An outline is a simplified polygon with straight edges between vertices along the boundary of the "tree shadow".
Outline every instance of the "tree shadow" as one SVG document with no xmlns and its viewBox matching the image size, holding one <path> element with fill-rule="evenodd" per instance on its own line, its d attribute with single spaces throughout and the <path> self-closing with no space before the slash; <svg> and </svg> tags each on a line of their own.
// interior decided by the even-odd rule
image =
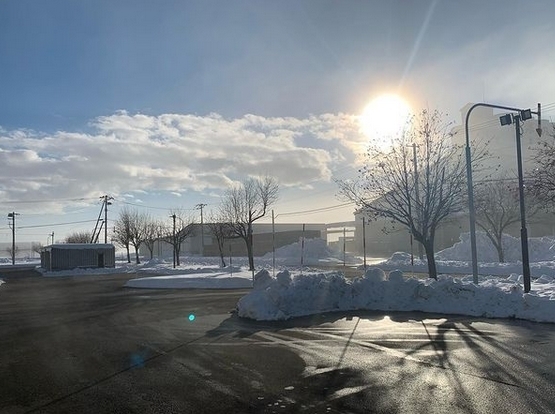
<svg viewBox="0 0 555 414">
<path fill-rule="evenodd" d="M 461 315 L 451 315 L 416 312 L 351 311 L 326 313 L 295 318 L 284 321 L 261 322 L 244 319 L 233 314 L 205 335 L 218 341 L 222 337 L 242 339 L 252 337 L 259 333 L 270 333 L 280 337 L 279 332 L 297 328 L 315 328 L 310 332 L 338 329 L 330 325 L 342 320 L 355 320 L 341 331 L 342 349 L 328 357 L 326 369 L 311 374 L 303 380 L 319 385 L 311 388 L 310 395 L 328 402 L 332 399 L 333 403 L 328 408 L 356 412 L 363 407 L 374 406 L 373 412 L 403 412 L 403 404 L 412 398 L 416 401 L 434 400 L 448 390 L 448 396 L 454 408 L 469 412 L 479 411 L 473 393 L 476 389 L 468 384 L 482 383 L 500 392 L 497 398 L 516 399 L 525 405 L 544 412 L 553 411 L 553 403 L 549 401 L 545 378 L 550 372 L 537 372 L 537 367 L 532 362 L 525 346 L 528 336 L 531 344 L 547 342 L 555 336 L 555 326 L 525 321 L 477 318 Z M 375 373 L 365 372 L 352 364 L 351 347 L 358 352 L 361 347 L 373 351 L 384 352 L 383 362 L 378 362 L 377 369 L 381 372 L 395 372 L 397 387 L 406 387 L 408 391 L 392 402 L 387 390 L 383 389 Z M 407 347 L 407 342 L 382 341 L 383 335 L 368 333 L 360 334 L 361 326 L 368 322 L 380 322 L 387 318 L 393 327 L 410 321 L 419 332 L 416 346 Z M 507 340 L 514 333 L 517 340 L 525 342 L 516 344 Z M 543 349 L 541 357 L 549 361 L 549 352 Z M 413 412 L 428 412 L 426 406 Z M 341 395 L 342 389 L 350 389 L 349 393 Z M 320 352 L 318 345 L 314 345 L 314 353 Z M 421 365 L 416 370 L 413 364 Z M 415 389 L 414 383 L 421 384 Z M 281 343 L 288 344 L 284 338 Z"/>
</svg>

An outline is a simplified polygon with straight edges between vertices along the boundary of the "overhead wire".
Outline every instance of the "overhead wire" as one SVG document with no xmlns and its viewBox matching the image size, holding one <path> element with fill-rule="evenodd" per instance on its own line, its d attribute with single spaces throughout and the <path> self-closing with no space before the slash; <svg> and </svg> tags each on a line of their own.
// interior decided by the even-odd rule
<svg viewBox="0 0 555 414">
<path fill-rule="evenodd" d="M 81 220 L 83 221 L 78 221 L 59 223 L 55 223 L 47 224 L 35 225 L 19 226 L 16 228 L 21 229 L 38 228 L 47 227 L 51 227 L 68 225 L 79 224 L 85 223 L 96 222 L 96 220 Z"/>
<path fill-rule="evenodd" d="M 324 212 L 331 211 L 339 209 L 346 207 L 350 205 L 354 205 L 356 203 L 350 202 L 349 202 L 337 205 L 318 208 L 306 210 L 297 211 L 282 213 L 278 214 L 276 217 L 280 216 L 303 215 L 310 214 L 314 214 Z"/>
</svg>

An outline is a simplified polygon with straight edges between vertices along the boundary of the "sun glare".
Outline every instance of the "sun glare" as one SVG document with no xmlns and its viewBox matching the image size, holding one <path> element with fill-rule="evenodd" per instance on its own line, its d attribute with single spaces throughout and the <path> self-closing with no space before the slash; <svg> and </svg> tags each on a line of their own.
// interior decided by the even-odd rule
<svg viewBox="0 0 555 414">
<path fill-rule="evenodd" d="M 385 94 L 377 97 L 370 102 L 364 109 L 362 113 L 359 117 L 360 127 L 361 131 L 369 138 L 381 140 L 387 140 L 401 132 L 407 121 L 410 115 L 411 111 L 410 105 L 402 98 L 393 94 Z"/>
</svg>

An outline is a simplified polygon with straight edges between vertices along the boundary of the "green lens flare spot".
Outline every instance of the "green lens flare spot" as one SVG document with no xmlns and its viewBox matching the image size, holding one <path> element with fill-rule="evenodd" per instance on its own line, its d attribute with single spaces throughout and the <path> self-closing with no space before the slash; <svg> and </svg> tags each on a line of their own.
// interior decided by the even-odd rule
<svg viewBox="0 0 555 414">
<path fill-rule="evenodd" d="M 193 322 L 196 318 L 194 314 L 190 314 L 188 317 L 188 320 L 191 322 Z"/>
</svg>

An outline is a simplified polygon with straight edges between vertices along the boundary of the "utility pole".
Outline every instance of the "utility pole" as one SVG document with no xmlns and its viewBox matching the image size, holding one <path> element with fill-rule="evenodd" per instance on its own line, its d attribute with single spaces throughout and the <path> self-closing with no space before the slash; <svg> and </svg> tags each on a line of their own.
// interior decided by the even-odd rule
<svg viewBox="0 0 555 414">
<path fill-rule="evenodd" d="M 19 213 L 13 212 L 12 213 L 8 213 L 8 220 L 12 221 L 11 225 L 12 233 L 12 265 L 15 265 L 16 245 L 16 215 L 19 215 Z"/>
<path fill-rule="evenodd" d="M 173 268 L 176 268 L 176 215 L 175 213 L 170 216 L 173 220 L 173 233 L 172 238 L 173 256 Z"/>
<path fill-rule="evenodd" d="M 108 242 L 107 232 L 108 226 L 108 205 L 112 204 L 108 201 L 113 199 L 114 198 L 107 195 L 106 195 L 100 198 L 104 198 L 104 243 L 107 244 Z"/>
<path fill-rule="evenodd" d="M 196 209 L 200 209 L 201 225 L 201 255 L 203 258 L 204 254 L 204 236 L 203 217 L 203 208 L 208 205 L 206 204 L 200 203 L 195 206 Z"/>
</svg>

